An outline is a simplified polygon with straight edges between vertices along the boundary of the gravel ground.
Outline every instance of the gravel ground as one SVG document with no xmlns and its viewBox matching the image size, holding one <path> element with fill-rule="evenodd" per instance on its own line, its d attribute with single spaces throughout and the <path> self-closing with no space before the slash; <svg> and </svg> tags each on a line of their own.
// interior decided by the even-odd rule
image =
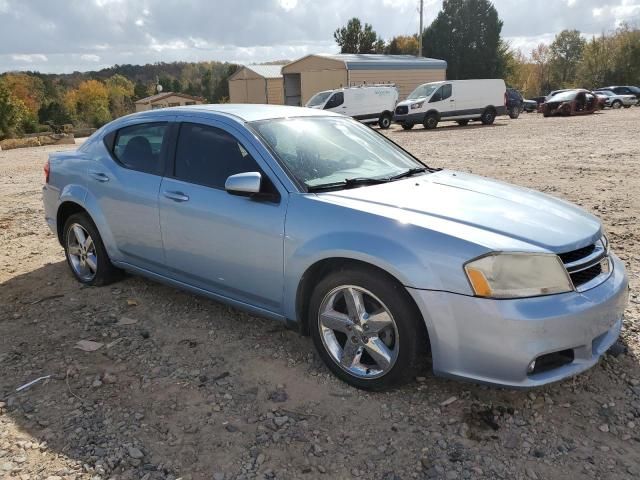
<svg viewBox="0 0 640 480">
<path fill-rule="evenodd" d="M 391 392 L 370 394 L 352 389 L 331 376 L 314 352 L 311 341 L 265 319 L 253 317 L 222 305 L 133 276 L 106 288 L 82 288 L 68 273 L 61 247 L 44 224 L 40 193 L 46 154 L 61 147 L 46 147 L 0 152 L 0 477 L 28 479 L 141 478 L 147 479 L 356 478 L 379 479 L 443 478 L 558 479 L 570 478 L 619 479 L 640 477 L 640 226 L 640 108 L 565 119 L 526 114 L 517 120 L 499 119 L 493 127 L 443 126 L 434 131 L 390 129 L 386 134 L 431 165 L 469 171 L 544 191 L 581 205 L 603 218 L 613 248 L 627 264 L 632 289 L 621 346 L 588 372 L 570 380 L 531 391 L 511 391 L 443 380 L 426 371 L 410 385 Z M 103 343 L 94 353 L 73 348 L 80 339 Z M 16 394 L 16 387 L 44 375 L 52 376 Z"/>
</svg>

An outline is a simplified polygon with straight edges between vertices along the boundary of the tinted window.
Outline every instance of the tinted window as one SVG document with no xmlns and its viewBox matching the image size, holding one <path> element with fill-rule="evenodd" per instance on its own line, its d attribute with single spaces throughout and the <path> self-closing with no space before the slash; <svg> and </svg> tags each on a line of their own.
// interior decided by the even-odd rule
<svg viewBox="0 0 640 480">
<path fill-rule="evenodd" d="M 161 153 L 167 127 L 167 123 L 150 123 L 135 125 L 123 128 L 118 131 L 114 144 L 113 153 L 117 160 L 126 167 L 131 169 L 153 174 L 162 174 L 162 164 Z"/>
<path fill-rule="evenodd" d="M 200 124 L 183 123 L 180 128 L 176 152 L 174 176 L 178 179 L 223 190 L 227 177 L 239 173 L 261 171 L 253 158 L 232 135 L 220 129 Z"/>
<path fill-rule="evenodd" d="M 448 84 L 441 86 L 433 95 L 429 101 L 429 103 L 431 103 L 441 101 L 446 99 L 450 97 L 452 92 L 452 88 L 451 84 Z"/>
<path fill-rule="evenodd" d="M 324 109 L 327 109 L 334 108 L 343 104 L 344 102 L 344 96 L 343 92 L 336 92 L 327 102 L 325 105 Z"/>
</svg>

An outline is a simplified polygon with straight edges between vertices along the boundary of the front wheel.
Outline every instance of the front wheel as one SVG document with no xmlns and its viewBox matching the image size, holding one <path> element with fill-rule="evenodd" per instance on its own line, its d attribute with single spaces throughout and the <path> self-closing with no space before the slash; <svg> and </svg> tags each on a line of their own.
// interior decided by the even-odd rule
<svg viewBox="0 0 640 480">
<path fill-rule="evenodd" d="M 67 262 L 75 278 L 81 283 L 94 286 L 108 285 L 120 277 L 121 271 L 112 265 L 96 226 L 88 215 L 84 213 L 79 213 L 70 216 L 65 223 L 63 231 L 63 242 Z"/>
<path fill-rule="evenodd" d="M 424 121 L 423 120 L 423 125 L 425 129 L 434 129 L 437 127 L 439 120 L 437 115 L 433 113 L 431 113 L 426 115 Z"/>
<path fill-rule="evenodd" d="M 512 119 L 516 119 L 518 118 L 520 114 L 520 110 L 519 108 L 514 106 L 509 109 L 509 117 Z"/>
<path fill-rule="evenodd" d="M 415 374 L 421 351 L 426 351 L 427 343 L 423 321 L 417 308 L 402 285 L 379 272 L 363 268 L 355 268 L 333 272 L 318 283 L 312 295 L 309 312 L 310 330 L 315 346 L 326 365 L 337 377 L 355 387 L 368 390 L 382 390 L 404 383 Z"/>
<path fill-rule="evenodd" d="M 622 102 L 618 100 L 612 102 L 611 107 L 614 109 L 618 109 L 622 107 Z"/>
<path fill-rule="evenodd" d="M 483 113 L 481 117 L 481 122 L 485 125 L 490 125 L 494 123 L 496 115 L 495 111 L 491 109 L 486 109 Z"/>
<path fill-rule="evenodd" d="M 390 113 L 388 112 L 383 112 L 379 118 L 378 122 L 379 128 L 383 129 L 387 129 L 391 126 L 392 118 Z"/>
</svg>

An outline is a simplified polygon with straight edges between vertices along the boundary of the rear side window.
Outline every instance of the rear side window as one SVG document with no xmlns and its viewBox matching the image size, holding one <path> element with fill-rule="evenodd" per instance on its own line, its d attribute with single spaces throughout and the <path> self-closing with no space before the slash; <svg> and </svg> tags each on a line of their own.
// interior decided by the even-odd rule
<svg viewBox="0 0 640 480">
<path fill-rule="evenodd" d="M 324 109 L 327 109 L 334 108 L 343 104 L 344 102 L 344 96 L 343 92 L 336 92 L 327 102 L 324 107 Z"/>
<path fill-rule="evenodd" d="M 209 126 L 191 123 L 182 123 L 180 129 L 176 151 L 174 177 L 180 180 L 223 190 L 227 177 L 239 173 L 262 171 L 251 156 L 233 136 L 223 130 Z"/>
<path fill-rule="evenodd" d="M 164 140 L 167 129 L 167 122 L 155 123 L 140 124 L 122 128 L 117 133 L 114 144 L 113 150 L 113 154 L 118 161 L 124 166 L 130 169 L 152 174 L 160 175 L 163 171 L 163 167 L 161 155 Z"/>
</svg>

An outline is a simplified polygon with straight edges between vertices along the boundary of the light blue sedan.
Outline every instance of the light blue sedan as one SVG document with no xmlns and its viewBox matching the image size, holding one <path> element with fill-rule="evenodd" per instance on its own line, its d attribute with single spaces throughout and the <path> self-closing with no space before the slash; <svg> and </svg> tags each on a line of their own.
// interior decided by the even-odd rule
<svg viewBox="0 0 640 480">
<path fill-rule="evenodd" d="M 356 121 L 323 111 L 293 107 L 254 105 L 205 105 L 149 111 L 121 118 L 100 129 L 76 151 L 52 154 L 45 168 L 44 205 L 47 222 L 63 246 L 72 274 L 85 285 L 104 285 L 116 279 L 125 270 L 201 294 L 262 316 L 279 320 L 311 337 L 320 355 L 334 375 L 359 388 L 381 389 L 398 384 L 414 376 L 424 354 L 430 353 L 435 374 L 514 387 L 535 387 L 588 370 L 618 338 L 628 297 L 628 282 L 622 262 L 611 252 L 599 219 L 573 205 L 543 194 L 469 174 L 430 168 L 384 136 Z"/>
</svg>

